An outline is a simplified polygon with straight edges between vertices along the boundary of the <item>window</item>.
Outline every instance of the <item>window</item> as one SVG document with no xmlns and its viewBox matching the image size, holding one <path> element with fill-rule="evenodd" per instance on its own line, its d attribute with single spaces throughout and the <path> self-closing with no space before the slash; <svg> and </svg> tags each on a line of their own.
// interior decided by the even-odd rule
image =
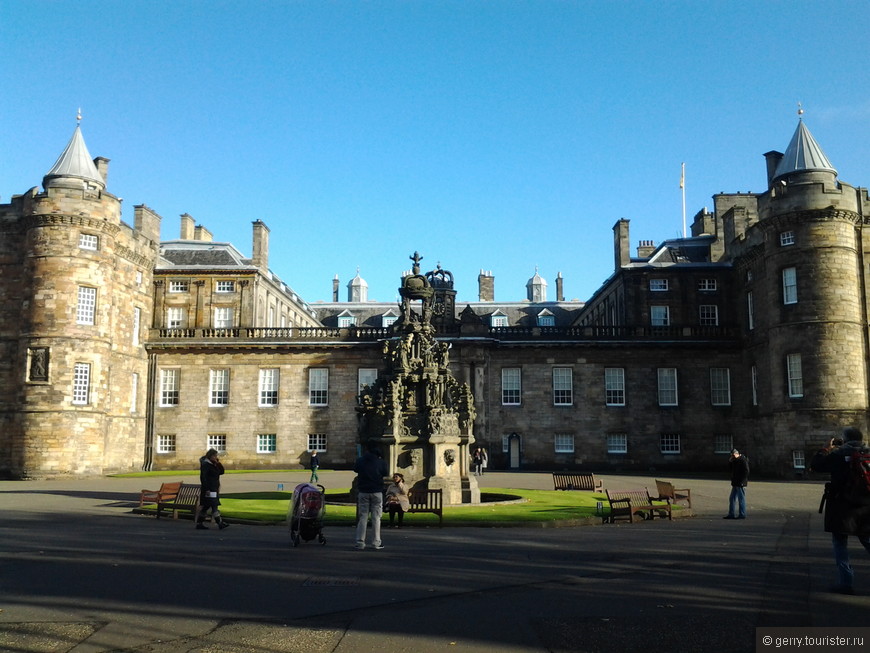
<svg viewBox="0 0 870 653">
<path fill-rule="evenodd" d="M 358 394 L 362 394 L 366 387 L 373 387 L 378 377 L 378 370 L 375 368 L 360 368 L 358 371 Z"/>
<path fill-rule="evenodd" d="M 795 398 L 803 397 L 802 363 L 800 354 L 795 353 L 787 355 L 788 392 L 790 397 Z"/>
<path fill-rule="evenodd" d="M 660 368 L 657 370 L 658 382 L 658 402 L 660 406 L 673 406 L 678 405 L 677 384 L 677 372 L 676 368 Z"/>
<path fill-rule="evenodd" d="M 87 405 L 90 399 L 89 394 L 89 389 L 91 366 L 89 363 L 77 363 L 74 365 L 73 388 L 73 394 L 72 403 L 76 405 Z"/>
<path fill-rule="evenodd" d="M 259 406 L 273 406 L 278 404 L 279 376 L 279 369 L 275 368 L 269 368 L 267 369 L 260 369 L 259 374 Z"/>
<path fill-rule="evenodd" d="M 698 290 L 702 292 L 711 292 L 717 290 L 717 280 L 714 278 L 704 278 L 699 280 L 698 286 Z"/>
<path fill-rule="evenodd" d="M 183 328 L 185 325 L 185 309 L 180 307 L 170 307 L 166 309 L 166 328 L 172 329 Z"/>
<path fill-rule="evenodd" d="M 207 438 L 207 449 L 214 449 L 222 454 L 226 453 L 227 447 L 227 436 L 224 434 L 209 434 Z"/>
<path fill-rule="evenodd" d="M 327 438 L 326 434 L 320 433 L 315 434 L 308 434 L 308 451 L 327 452 Z"/>
<path fill-rule="evenodd" d="M 664 454 L 677 454 L 681 453 L 680 434 L 660 434 L 660 451 Z"/>
<path fill-rule="evenodd" d="M 724 406 L 731 405 L 730 384 L 730 372 L 729 368 L 710 368 L 711 397 L 711 403 L 715 406 Z"/>
<path fill-rule="evenodd" d="M 140 341 L 139 334 L 141 326 L 141 319 L 142 309 L 138 307 L 134 307 L 133 325 L 132 342 L 133 346 L 138 346 Z"/>
<path fill-rule="evenodd" d="M 502 405 L 520 405 L 521 401 L 521 368 L 502 368 Z"/>
<path fill-rule="evenodd" d="M 160 369 L 160 406 L 175 406 L 179 404 L 179 369 Z"/>
<path fill-rule="evenodd" d="M 787 246 L 795 244 L 795 236 L 793 231 L 789 230 L 790 231 L 784 231 L 779 234 L 779 240 L 780 246 Z"/>
<path fill-rule="evenodd" d="M 572 405 L 573 401 L 573 372 L 571 368 L 564 368 L 558 367 L 553 369 L 552 373 L 553 393 L 553 399 L 554 405 Z"/>
<path fill-rule="evenodd" d="M 510 434 L 502 434 L 502 453 L 509 453 Z"/>
<path fill-rule="evenodd" d="M 229 369 L 210 369 L 209 400 L 209 406 L 213 407 L 218 406 L 226 406 L 229 402 Z"/>
<path fill-rule="evenodd" d="M 555 434 L 554 441 L 554 453 L 574 453 L 574 436 L 571 434 Z"/>
<path fill-rule="evenodd" d="M 729 453 L 733 448 L 733 436 L 729 434 L 719 434 L 714 436 L 714 453 L 720 454 Z"/>
<path fill-rule="evenodd" d="M 551 314 L 547 313 L 542 313 L 537 316 L 537 325 L 541 327 L 550 327 L 555 326 L 555 316 Z"/>
<path fill-rule="evenodd" d="M 751 291 L 747 293 L 746 297 L 747 303 L 747 312 L 748 328 L 750 331 L 753 330 L 755 325 L 754 320 L 754 305 L 753 294 Z"/>
<path fill-rule="evenodd" d="M 329 370 L 326 368 L 311 368 L 309 371 L 309 405 L 314 406 L 324 406 L 328 405 L 328 384 Z"/>
<path fill-rule="evenodd" d="M 135 413 L 137 409 L 138 386 L 139 382 L 139 373 L 132 373 L 131 380 L 131 389 L 130 406 L 131 404 L 130 412 Z"/>
<path fill-rule="evenodd" d="M 757 366 L 753 365 L 751 368 L 751 376 L 752 406 L 758 406 L 758 385 L 757 370 Z"/>
<path fill-rule="evenodd" d="M 232 307 L 216 307 L 214 310 L 214 328 L 233 328 L 233 311 Z"/>
<path fill-rule="evenodd" d="M 699 323 L 703 326 L 718 326 L 718 305 L 701 305 L 699 308 Z"/>
<path fill-rule="evenodd" d="M 136 282 L 136 285 L 141 285 L 143 280 L 143 275 L 142 271 L 137 271 L 136 274 L 135 278 Z"/>
<path fill-rule="evenodd" d="M 655 292 L 662 292 L 668 290 L 668 279 L 649 279 L 649 290 Z"/>
<path fill-rule="evenodd" d="M 172 434 L 157 434 L 156 452 L 159 454 L 166 454 L 175 453 L 176 449 L 176 435 Z"/>
<path fill-rule="evenodd" d="M 268 319 L 267 326 L 271 328 L 275 326 L 275 316 L 276 314 L 274 306 L 270 306 L 268 310 Z"/>
<path fill-rule="evenodd" d="M 87 250 L 98 250 L 99 240 L 98 236 L 90 234 L 80 234 L 79 241 L 79 248 Z"/>
<path fill-rule="evenodd" d="M 276 453 L 277 449 L 277 438 L 276 434 L 258 434 L 257 439 L 257 453 L 264 454 L 269 454 Z"/>
<path fill-rule="evenodd" d="M 805 469 L 805 452 L 802 450 L 792 450 L 792 461 L 794 469 Z"/>
<path fill-rule="evenodd" d="M 492 314 L 491 317 L 491 327 L 508 327 L 508 319 L 506 315 L 502 314 Z"/>
<path fill-rule="evenodd" d="M 615 406 L 621 406 L 625 405 L 625 391 L 624 368 L 605 368 L 605 385 L 606 405 Z"/>
<path fill-rule="evenodd" d="M 218 293 L 230 293 L 235 292 L 235 282 L 231 280 L 218 280 L 216 282 L 215 291 Z"/>
<path fill-rule="evenodd" d="M 623 433 L 610 433 L 612 434 L 607 434 L 606 439 L 607 452 L 611 454 L 622 454 L 627 453 L 627 434 Z"/>
<path fill-rule="evenodd" d="M 669 315 L 669 307 L 667 306 L 655 305 L 651 307 L 651 326 L 669 326 L 670 322 Z"/>
<path fill-rule="evenodd" d="M 390 326 L 395 323 L 398 318 L 394 315 L 383 315 L 382 317 L 381 324 L 382 328 L 386 328 Z"/>
<path fill-rule="evenodd" d="M 189 291 L 189 280 L 170 280 L 169 285 L 169 293 L 185 293 Z"/>
<path fill-rule="evenodd" d="M 97 292 L 96 288 L 80 286 L 78 288 L 78 301 L 76 311 L 76 323 L 84 325 L 93 325 L 95 321 L 96 296 Z"/>
<path fill-rule="evenodd" d="M 792 267 L 782 269 L 782 271 L 783 304 L 793 304 L 797 303 L 797 293 L 796 268 Z"/>
<path fill-rule="evenodd" d="M 338 328 L 347 328 L 356 325 L 356 317 L 351 315 L 342 315 L 338 317 Z"/>
</svg>

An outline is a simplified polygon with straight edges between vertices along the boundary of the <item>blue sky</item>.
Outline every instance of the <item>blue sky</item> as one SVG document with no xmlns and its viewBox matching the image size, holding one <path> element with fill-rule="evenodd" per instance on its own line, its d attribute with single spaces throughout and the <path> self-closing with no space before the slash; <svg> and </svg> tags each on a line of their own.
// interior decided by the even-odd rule
<svg viewBox="0 0 870 653">
<path fill-rule="evenodd" d="M 189 213 L 216 236 L 251 255 L 251 221 L 262 219 L 271 229 L 270 268 L 309 302 L 329 300 L 335 274 L 344 288 L 359 267 L 372 299 L 392 301 L 411 252 L 420 250 L 424 272 L 439 263 L 454 274 L 459 300 L 476 301 L 479 270 L 493 271 L 497 301 L 521 300 L 537 265 L 555 299 L 555 275 L 563 273 L 566 298 L 587 299 L 613 271 L 612 226 L 620 217 L 631 220 L 631 244 L 681 235 L 680 165 L 685 161 L 688 220 L 717 193 L 765 190 L 764 151 L 785 149 L 797 124 L 797 102 L 805 108 L 804 120 L 846 183 L 870 185 L 870 159 L 863 154 L 870 137 L 866 2 L 613 2 L 557 1 L 135 2 L 7 0 L 0 5 L 4 36 L 0 45 L 0 202 L 38 185 L 73 133 L 76 110 L 82 108 L 82 130 L 91 155 L 111 158 L 108 191 L 124 199 L 124 220 L 132 223 L 133 205 L 146 204 L 163 216 L 162 239 L 178 238 L 180 213 Z"/>
</svg>

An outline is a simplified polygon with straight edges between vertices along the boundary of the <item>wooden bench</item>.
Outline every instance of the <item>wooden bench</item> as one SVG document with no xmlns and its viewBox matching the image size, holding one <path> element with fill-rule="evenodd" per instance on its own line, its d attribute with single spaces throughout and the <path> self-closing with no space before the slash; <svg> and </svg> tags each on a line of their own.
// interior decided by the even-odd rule
<svg viewBox="0 0 870 653">
<path fill-rule="evenodd" d="M 182 483 L 176 496 L 171 499 L 157 502 L 157 511 L 156 515 L 159 519 L 163 510 L 171 510 L 173 515 L 173 519 L 177 519 L 180 510 L 190 511 L 195 519 L 200 508 L 200 502 L 201 486 L 198 484 L 188 484 Z"/>
<path fill-rule="evenodd" d="M 443 502 L 441 489 L 420 489 L 409 491 L 408 495 L 410 507 L 405 513 L 432 513 L 438 516 L 439 520 L 439 527 L 443 527 Z"/>
<path fill-rule="evenodd" d="M 658 500 L 651 497 L 647 489 L 620 490 L 605 490 L 610 509 L 610 514 L 604 516 L 603 522 L 615 523 L 617 518 L 627 517 L 632 524 L 637 513 L 641 519 L 654 519 L 657 512 L 661 518 L 665 512 L 669 520 L 672 520 L 671 504 L 667 502 L 652 503 Z"/>
<path fill-rule="evenodd" d="M 159 490 L 141 490 L 139 502 L 140 509 L 144 503 L 159 503 L 162 501 L 169 501 L 175 499 L 183 482 L 174 482 L 172 483 L 162 483 Z"/>
<path fill-rule="evenodd" d="M 579 490 L 597 492 L 603 492 L 603 484 L 601 480 L 595 479 L 594 474 L 588 473 L 553 473 L 554 490 Z"/>
<path fill-rule="evenodd" d="M 659 500 L 664 500 L 671 504 L 685 503 L 688 508 L 691 508 L 691 496 L 690 489 L 675 489 L 673 483 L 656 479 L 656 483 Z"/>
</svg>

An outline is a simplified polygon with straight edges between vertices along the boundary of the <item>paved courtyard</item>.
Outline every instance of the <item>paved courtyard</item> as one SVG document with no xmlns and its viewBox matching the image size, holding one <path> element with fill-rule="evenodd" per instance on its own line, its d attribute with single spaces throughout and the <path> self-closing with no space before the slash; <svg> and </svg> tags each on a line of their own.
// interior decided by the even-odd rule
<svg viewBox="0 0 870 653">
<path fill-rule="evenodd" d="M 826 592 L 834 579 L 829 540 L 817 513 L 820 482 L 752 482 L 748 490 L 749 518 L 744 521 L 723 520 L 729 485 L 723 480 L 667 478 L 692 489 L 695 518 L 569 528 L 450 528 L 411 528 L 384 531 L 385 550 L 354 551 L 350 527 L 325 528 L 328 545 L 306 544 L 291 548 L 286 527 L 236 524 L 224 531 L 195 531 L 188 520 L 155 519 L 130 512 L 141 487 L 158 488 L 161 478 L 0 482 L 0 650 L 18 653 L 131 651 L 241 653 L 407 651 L 532 652 L 593 651 L 755 651 L 756 627 L 841 627 L 865 623 L 870 610 L 870 557 L 852 545 L 859 595 L 847 597 Z M 264 490 L 308 480 L 302 473 L 226 475 L 225 492 Z M 550 474 L 494 472 L 481 478 L 482 487 L 552 488 Z M 602 476 L 606 487 L 654 486 L 654 477 Z M 349 472 L 323 472 L 320 481 L 329 488 L 349 487 L 352 476 Z"/>
</svg>

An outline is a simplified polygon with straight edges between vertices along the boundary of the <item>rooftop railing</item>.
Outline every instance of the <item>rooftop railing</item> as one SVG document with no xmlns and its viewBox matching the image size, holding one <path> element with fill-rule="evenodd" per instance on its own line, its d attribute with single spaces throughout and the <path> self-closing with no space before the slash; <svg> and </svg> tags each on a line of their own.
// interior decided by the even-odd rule
<svg viewBox="0 0 870 653">
<path fill-rule="evenodd" d="M 735 326 L 573 326 L 569 327 L 490 327 L 485 330 L 477 329 L 472 331 L 460 329 L 435 334 L 446 338 L 483 337 L 498 341 L 585 341 L 632 340 L 645 341 L 668 340 L 725 340 L 738 338 L 739 332 Z M 395 333 L 388 327 L 263 327 L 203 328 L 160 328 L 151 330 L 149 342 L 184 342 L 247 341 L 252 342 L 343 341 L 348 342 L 375 341 L 396 337 Z"/>
</svg>

